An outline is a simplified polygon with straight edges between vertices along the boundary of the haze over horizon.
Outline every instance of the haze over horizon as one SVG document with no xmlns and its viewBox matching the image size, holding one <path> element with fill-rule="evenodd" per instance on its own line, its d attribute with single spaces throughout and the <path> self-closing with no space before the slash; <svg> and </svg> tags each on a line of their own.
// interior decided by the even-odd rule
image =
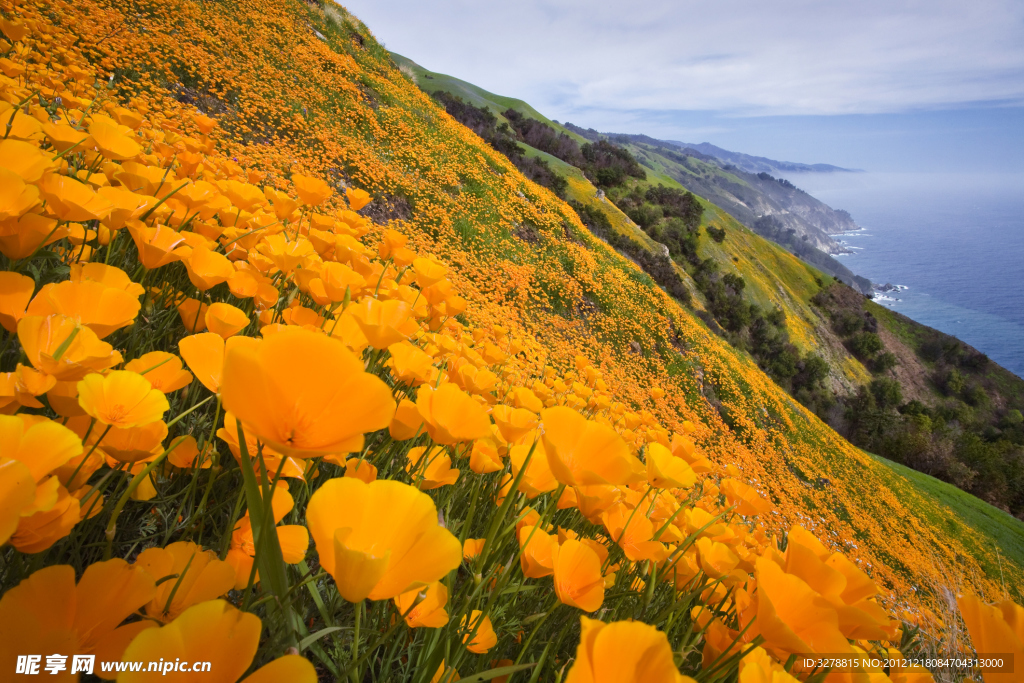
<svg viewBox="0 0 1024 683">
<path fill-rule="evenodd" d="M 694 143 L 707 142 L 735 151 L 787 161 L 830 164 L 875 171 L 1024 172 L 1024 4 L 1010 0 L 916 2 L 871 0 L 853 5 L 792 0 L 780 3 L 652 1 L 641 5 L 573 0 L 526 0 L 513 7 L 459 0 L 349 0 L 343 3 L 389 48 L 432 70 L 452 75 L 496 93 L 525 100 L 551 118 L 605 131 L 642 134 Z"/>
</svg>

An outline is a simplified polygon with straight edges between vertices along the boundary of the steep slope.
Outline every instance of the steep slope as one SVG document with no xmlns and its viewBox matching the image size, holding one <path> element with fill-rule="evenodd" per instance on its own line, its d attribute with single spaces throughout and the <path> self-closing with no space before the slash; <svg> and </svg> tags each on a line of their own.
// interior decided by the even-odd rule
<svg viewBox="0 0 1024 683">
<path fill-rule="evenodd" d="M 487 107 L 504 122 L 503 112 L 508 109 L 512 109 L 528 117 L 542 122 L 571 137 L 579 142 L 585 142 L 586 139 L 558 123 L 546 118 L 529 104 L 519 99 L 497 95 L 465 81 L 445 74 L 430 71 L 408 58 L 391 51 L 391 57 L 401 70 L 426 92 L 444 91 L 453 94 L 478 107 Z"/>
<path fill-rule="evenodd" d="M 612 395 L 635 411 L 648 410 L 669 429 L 685 431 L 684 420 L 696 421 L 698 445 L 720 465 L 733 464 L 740 476 L 766 493 L 775 506 L 769 525 L 778 534 L 800 522 L 832 549 L 849 551 L 884 589 L 886 606 L 919 606 L 912 589 L 958 576 L 995 595 L 1001 576 L 1017 587 L 1024 582 L 1024 557 L 1010 557 L 1001 563 L 993 551 L 996 540 L 979 522 L 965 521 L 973 532 L 951 537 L 945 526 L 956 522 L 958 511 L 844 441 L 775 385 L 746 357 L 738 353 L 660 289 L 640 269 L 588 232 L 567 204 L 522 177 L 507 160 L 453 120 L 410 83 L 365 27 L 338 9 L 300 2 L 186 3 L 170 8 L 158 3 L 86 3 L 64 6 L 54 21 L 71 23 L 97 69 L 111 76 L 109 93 L 127 104 L 141 92 L 195 106 L 214 116 L 226 135 L 219 139 L 235 174 L 273 172 L 283 188 L 301 172 L 370 190 L 375 200 L 361 212 L 378 223 L 370 235 L 380 242 L 385 224 L 403 233 L 420 253 L 430 252 L 450 265 L 455 287 L 470 304 L 463 317 L 480 327 L 538 340 L 522 350 L 523 364 L 537 372 L 546 364 L 568 371 L 580 355 L 601 369 Z M 750 276 L 760 267 L 800 269 L 797 259 L 776 251 L 764 256 L 765 243 L 735 227 L 750 242 Z M 814 272 L 805 267 L 800 279 L 808 288 Z M 793 284 L 794 301 L 809 294 Z M 102 42 L 116 35 L 115 50 Z"/>
<path fill-rule="evenodd" d="M 720 462 L 735 461 L 749 480 L 765 488 L 777 505 L 780 528 L 800 520 L 835 545 L 851 546 L 896 601 L 912 594 L 911 587 L 956 569 L 994 588 L 999 580 L 999 564 L 987 531 L 953 540 L 930 520 L 957 519 L 957 511 L 923 493 L 885 466 L 856 450 L 796 403 L 762 373 L 652 284 L 638 268 L 589 235 L 564 203 L 518 175 L 508 161 L 454 121 L 404 77 L 374 37 L 344 16 L 338 22 L 318 7 L 287 4 L 255 26 L 247 15 L 223 6 L 221 14 L 195 17 L 198 24 L 237 20 L 246 32 L 218 32 L 217 46 L 201 35 L 191 37 L 217 58 L 183 60 L 177 49 L 182 39 L 166 30 L 163 44 L 147 41 L 127 50 L 114 62 L 162 76 L 168 71 L 188 79 L 185 85 L 222 103 L 226 128 L 235 131 L 241 160 L 294 160 L 313 171 L 351 180 L 383 198 L 379 218 L 395 218 L 419 248 L 432 250 L 455 267 L 456 283 L 467 299 L 477 302 L 470 314 L 479 325 L 502 324 L 531 331 L 544 341 L 547 360 L 563 365 L 579 352 L 599 364 L 615 393 L 633 405 L 647 407 L 669 426 L 691 417 L 705 426 L 697 434 L 701 447 Z M 1024 557 L 1002 564 L 1008 582 L 1023 583 Z M 537 240 L 527 242 L 514 232 L 527 221 L 536 227 Z M 653 403 L 647 394 L 650 386 L 664 387 L 666 398 Z M 111 16 L 96 32 L 115 28 L 120 18 Z M 328 38 L 325 43 L 303 27 L 306 21 Z M 173 21 L 157 15 L 147 21 Z"/>
<path fill-rule="evenodd" d="M 510 113 L 507 122 L 521 135 L 517 144 L 531 156 L 542 159 L 571 181 L 565 198 L 573 203 L 590 230 L 642 267 L 664 288 L 693 308 L 709 326 L 726 335 L 735 348 L 750 349 L 759 365 L 788 390 L 858 445 L 880 450 L 899 462 L 918 462 L 916 466 L 1007 510 L 1018 511 L 1018 455 L 1013 442 L 999 436 L 1016 432 L 1002 423 L 1014 418 L 1007 400 L 1014 392 L 989 391 L 997 410 L 977 411 L 938 392 L 934 370 L 926 367 L 888 329 L 885 316 L 879 316 L 880 352 L 860 347 L 829 307 L 821 305 L 825 291 L 845 291 L 844 300 L 858 311 L 866 305 L 862 296 L 844 288 L 830 287 L 808 261 L 863 289 L 871 286 L 826 254 L 795 237 L 788 223 L 816 230 L 826 240 L 828 230 L 840 230 L 852 224 L 844 212 L 834 211 L 782 180 L 748 173 L 691 149 L 675 151 L 670 144 L 644 136 L 607 135 L 565 124 L 571 130 L 592 141 L 609 139 L 629 150 L 646 170 L 646 179 L 630 177 L 608 189 L 607 198 L 577 168 L 551 155 L 529 147 L 522 139 L 535 140 L 565 157 L 585 162 L 579 153 L 554 144 L 549 136 Z M 753 217 L 745 201 L 768 207 L 752 224 L 789 249 L 783 250 L 747 230 L 723 209 L 703 199 L 700 228 L 690 234 L 689 256 L 672 251 L 674 262 L 657 260 L 667 246 L 652 239 L 672 241 L 651 218 L 651 192 L 658 188 L 685 188 L 721 201 L 733 213 Z M 728 327 L 731 313 L 726 300 L 712 300 L 705 265 L 711 263 L 718 282 L 740 277 L 742 300 L 764 311 L 783 311 L 787 340 L 798 353 L 818 356 L 829 377 L 824 390 L 806 379 L 815 359 L 799 361 L 794 369 L 785 355 L 757 343 L 757 321 L 737 335 L 735 326 L 723 333 L 718 323 Z M 970 431 L 984 439 L 980 443 L 933 433 L 945 450 L 936 462 L 903 451 L 920 451 L 920 434 L 913 435 L 894 405 L 878 404 L 874 397 L 893 381 L 900 383 L 902 397 L 908 401 L 926 396 L 936 425 L 965 423 L 964 414 L 969 414 Z M 962 397 L 971 405 L 989 399 L 973 379 Z M 428 92 L 447 92 L 444 86 L 427 85 Z M 812 217 L 819 228 L 810 227 L 800 216 Z M 866 425 L 871 425 L 882 434 L 866 434 Z M 932 334 L 917 325 L 918 334 Z M 631 218 L 646 223 L 641 229 Z M 905 410 L 918 410 L 912 402 Z M 461 92 L 473 91 L 467 83 Z"/>
</svg>

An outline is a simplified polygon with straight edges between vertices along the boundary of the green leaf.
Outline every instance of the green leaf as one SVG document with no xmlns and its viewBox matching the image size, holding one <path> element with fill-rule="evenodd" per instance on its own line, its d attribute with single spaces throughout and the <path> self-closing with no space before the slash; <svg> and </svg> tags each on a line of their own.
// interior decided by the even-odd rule
<svg viewBox="0 0 1024 683">
<path fill-rule="evenodd" d="M 461 683 L 476 683 L 491 680 L 500 676 L 506 675 L 529 669 L 537 665 L 535 663 L 509 666 L 493 669 L 461 679 Z"/>
<path fill-rule="evenodd" d="M 343 627 L 328 627 L 306 637 L 297 645 L 300 652 L 308 648 L 312 644 L 324 636 L 334 632 L 342 630 Z"/>
</svg>

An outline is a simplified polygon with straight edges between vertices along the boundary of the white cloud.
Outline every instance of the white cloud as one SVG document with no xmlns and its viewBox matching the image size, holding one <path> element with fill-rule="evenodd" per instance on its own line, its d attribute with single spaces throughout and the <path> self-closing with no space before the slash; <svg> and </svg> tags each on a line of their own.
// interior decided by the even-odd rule
<svg viewBox="0 0 1024 683">
<path fill-rule="evenodd" d="M 706 110 L 748 115 L 879 113 L 997 102 L 1024 105 L 1024 4 L 1018 0 L 756 0 L 635 0 L 629 3 L 574 0 L 517 0 L 509 4 L 463 0 L 349 0 L 345 3 L 387 46 L 430 69 L 456 76 L 496 92 L 526 100 L 549 115 L 561 119 L 583 110 L 646 111 Z"/>
</svg>

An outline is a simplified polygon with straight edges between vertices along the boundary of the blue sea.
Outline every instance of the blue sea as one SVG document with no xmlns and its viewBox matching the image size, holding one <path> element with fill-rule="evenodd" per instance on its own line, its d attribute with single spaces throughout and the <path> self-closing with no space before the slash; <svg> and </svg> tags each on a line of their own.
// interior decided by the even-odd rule
<svg viewBox="0 0 1024 683">
<path fill-rule="evenodd" d="M 847 210 L 862 230 L 836 237 L 854 253 L 837 257 L 853 271 L 877 283 L 899 285 L 901 290 L 876 297 L 876 301 L 929 326 L 958 337 L 1019 376 L 1024 377 L 1024 174 L 863 173 L 791 174 L 788 180 L 833 208 Z"/>
</svg>

